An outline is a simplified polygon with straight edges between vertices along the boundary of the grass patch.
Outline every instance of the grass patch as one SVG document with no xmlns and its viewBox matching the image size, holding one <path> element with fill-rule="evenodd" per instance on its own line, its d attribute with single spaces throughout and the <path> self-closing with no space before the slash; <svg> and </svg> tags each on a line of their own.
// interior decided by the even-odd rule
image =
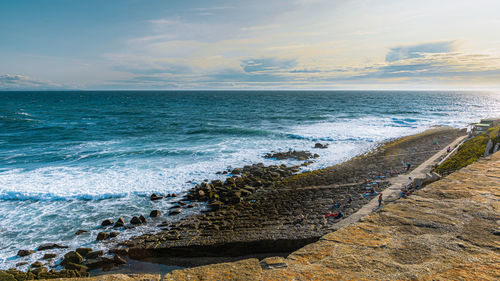
<svg viewBox="0 0 500 281">
<path fill-rule="evenodd" d="M 494 144 L 500 143 L 500 137 L 498 136 L 499 126 L 491 128 L 487 131 L 466 141 L 458 149 L 456 154 L 452 156 L 446 161 L 440 165 L 434 170 L 441 175 L 446 175 L 451 173 L 477 161 L 481 157 L 483 156 L 488 142 L 490 138 L 494 138 L 493 139 Z"/>
</svg>

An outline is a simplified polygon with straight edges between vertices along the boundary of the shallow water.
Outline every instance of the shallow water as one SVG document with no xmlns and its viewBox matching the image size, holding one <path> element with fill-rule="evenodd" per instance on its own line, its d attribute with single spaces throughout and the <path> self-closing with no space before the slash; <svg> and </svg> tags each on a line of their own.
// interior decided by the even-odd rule
<svg viewBox="0 0 500 281">
<path fill-rule="evenodd" d="M 284 91 L 259 92 L 243 91 L 219 91 L 137 92 L 0 92 L 0 268 L 8 268 L 23 260 L 35 260 L 41 253 L 22 259 L 14 257 L 18 249 L 33 249 L 43 242 L 58 242 L 74 247 L 85 245 L 100 248 L 94 241 L 100 220 L 122 216 L 128 220 L 134 214 L 149 214 L 152 208 L 166 209 L 172 201 L 152 202 L 145 197 L 153 192 L 162 194 L 185 191 L 193 185 L 186 181 L 199 182 L 206 178 L 216 178 L 215 172 L 258 162 L 273 164 L 277 161 L 261 157 L 270 150 L 313 150 L 321 156 L 307 169 L 314 169 L 338 163 L 363 152 L 379 142 L 392 138 L 419 132 L 435 125 L 462 127 L 483 117 L 500 116 L 500 94 L 489 92 L 440 92 Z M 149 230 L 146 225 L 120 235 L 121 239 Z M 315 142 L 330 143 L 329 149 L 320 150 L 312 149 Z M 77 229 L 92 230 L 92 235 L 73 236 Z M 293 161 L 278 161 L 287 164 L 298 164 Z"/>
</svg>

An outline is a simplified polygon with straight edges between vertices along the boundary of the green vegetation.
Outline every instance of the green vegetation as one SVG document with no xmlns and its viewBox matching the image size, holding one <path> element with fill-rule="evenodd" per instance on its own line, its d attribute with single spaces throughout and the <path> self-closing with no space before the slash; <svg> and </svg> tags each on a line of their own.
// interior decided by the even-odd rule
<svg viewBox="0 0 500 281">
<path fill-rule="evenodd" d="M 500 136 L 498 136 L 499 126 L 491 128 L 487 131 L 466 141 L 458 150 L 456 154 L 452 156 L 446 161 L 436 168 L 434 171 L 442 175 L 447 175 L 472 163 L 476 162 L 479 158 L 483 156 L 488 142 L 490 138 L 493 138 L 493 144 L 500 143 Z"/>
</svg>

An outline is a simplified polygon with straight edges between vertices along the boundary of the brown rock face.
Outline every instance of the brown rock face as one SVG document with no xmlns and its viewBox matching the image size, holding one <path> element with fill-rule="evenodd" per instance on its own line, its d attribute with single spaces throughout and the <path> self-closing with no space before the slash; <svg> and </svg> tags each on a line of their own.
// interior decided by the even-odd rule
<svg viewBox="0 0 500 281">
<path fill-rule="evenodd" d="M 500 229 L 500 151 L 486 159 L 482 160 L 427 186 L 405 199 L 401 199 L 385 206 L 378 212 L 365 217 L 359 222 L 323 236 L 318 242 L 310 244 L 294 252 L 286 258 L 267 258 L 259 263 L 257 259 L 248 259 L 237 262 L 204 266 L 174 271 L 164 276 L 164 280 L 500 280 L 500 238 L 498 234 Z"/>
</svg>

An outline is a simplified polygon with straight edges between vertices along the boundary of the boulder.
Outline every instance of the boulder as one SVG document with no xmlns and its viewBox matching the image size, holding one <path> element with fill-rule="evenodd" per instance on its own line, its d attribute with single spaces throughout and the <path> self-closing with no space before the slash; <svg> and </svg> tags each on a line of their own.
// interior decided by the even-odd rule
<svg viewBox="0 0 500 281">
<path fill-rule="evenodd" d="M 43 263 L 39 261 L 34 262 L 32 265 L 31 263 L 31 268 L 33 268 L 42 267 L 43 265 Z"/>
<path fill-rule="evenodd" d="M 74 263 L 69 263 L 65 265 L 65 268 L 69 270 L 75 270 L 80 272 L 84 272 L 88 271 L 88 267 L 87 266 Z"/>
<path fill-rule="evenodd" d="M 147 222 L 146 218 L 142 215 L 141 216 L 140 214 L 139 219 L 141 222 L 142 223 L 146 223 Z"/>
<path fill-rule="evenodd" d="M 315 148 L 324 149 L 328 147 L 328 144 L 322 145 L 324 144 L 318 143 L 316 143 L 314 147 Z"/>
<path fill-rule="evenodd" d="M 52 259 L 56 257 L 58 255 L 51 253 L 46 253 L 48 254 L 44 254 L 44 256 L 42 258 L 43 260 Z"/>
<path fill-rule="evenodd" d="M 61 262 L 63 265 L 71 263 L 80 264 L 84 261 L 83 257 L 78 253 L 75 251 L 70 251 L 64 255 L 64 258 L 62 262 Z"/>
<path fill-rule="evenodd" d="M 123 227 L 125 224 L 125 222 L 123 218 L 121 217 L 119 218 L 118 219 L 114 226 L 115 228 L 118 227 Z"/>
<path fill-rule="evenodd" d="M 82 247 L 81 248 L 77 248 L 76 251 L 78 253 L 84 257 L 87 257 L 88 254 L 93 251 L 92 248 L 88 248 Z"/>
<path fill-rule="evenodd" d="M 241 168 L 236 168 L 234 169 L 233 169 L 231 173 L 237 175 L 241 174 L 242 170 Z"/>
<path fill-rule="evenodd" d="M 174 208 L 176 209 L 171 209 L 169 212 L 169 214 L 170 216 L 180 214 L 182 210 L 181 208 Z"/>
<path fill-rule="evenodd" d="M 154 201 L 159 200 L 163 198 L 163 196 L 160 196 L 155 193 L 154 193 L 150 196 L 150 200 Z"/>
<path fill-rule="evenodd" d="M 113 238 L 118 236 L 119 234 L 119 232 L 110 232 L 109 235 L 110 238 Z"/>
<path fill-rule="evenodd" d="M 88 259 L 94 259 L 99 257 L 105 254 L 105 251 L 103 250 L 96 250 L 98 251 L 93 251 L 89 253 L 85 256 Z"/>
<path fill-rule="evenodd" d="M 97 236 L 96 240 L 101 241 L 109 238 L 109 234 L 104 232 L 99 232 Z"/>
<path fill-rule="evenodd" d="M 150 213 L 150 217 L 152 218 L 159 217 L 161 215 L 161 211 L 157 210 L 152 210 Z"/>
<path fill-rule="evenodd" d="M 48 244 L 43 244 L 38 247 L 37 250 L 40 251 L 54 249 L 61 249 L 68 248 L 68 246 L 56 244 L 57 243 L 46 243 Z"/>
<path fill-rule="evenodd" d="M 170 195 L 172 196 L 170 197 L 175 197 L 173 198 L 178 197 L 178 195 L 174 193 Z"/>
<path fill-rule="evenodd" d="M 86 233 L 88 233 L 88 231 L 84 230 L 77 230 L 75 233 L 75 235 L 80 235 Z"/>
<path fill-rule="evenodd" d="M 102 220 L 101 226 L 105 227 L 113 224 L 114 223 L 112 219 L 107 219 L 103 221 Z"/>
<path fill-rule="evenodd" d="M 138 219 L 140 218 L 135 216 L 131 219 L 130 223 L 134 225 L 140 224 L 142 223 L 140 219 Z"/>
<path fill-rule="evenodd" d="M 19 250 L 17 253 L 18 256 L 22 257 L 30 255 L 36 252 L 33 250 Z"/>
<path fill-rule="evenodd" d="M 113 258 L 113 262 L 114 260 L 115 264 L 120 265 L 126 264 L 127 263 L 125 259 L 121 257 L 117 254 L 115 254 Z"/>
</svg>

